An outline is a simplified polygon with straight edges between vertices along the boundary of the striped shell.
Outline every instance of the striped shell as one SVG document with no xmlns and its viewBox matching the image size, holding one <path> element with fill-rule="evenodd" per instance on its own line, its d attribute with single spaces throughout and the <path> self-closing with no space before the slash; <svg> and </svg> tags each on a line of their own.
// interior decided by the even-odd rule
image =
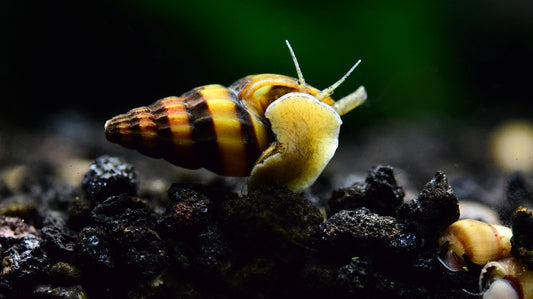
<svg viewBox="0 0 533 299">
<path fill-rule="evenodd" d="M 264 116 L 266 108 L 275 100 L 284 94 L 298 90 L 297 79 L 280 75 L 261 74 L 249 76 L 237 81 L 228 88 L 215 84 L 198 87 L 178 97 L 173 96 L 164 98 L 148 106 L 137 108 L 113 118 L 106 123 L 105 133 L 108 140 L 128 148 L 135 149 L 144 154 L 156 158 L 162 158 L 176 165 L 192 169 L 203 167 L 216 173 L 228 176 L 248 176 L 258 158 L 274 139 L 271 133 L 269 121 Z M 320 93 L 317 89 L 307 86 L 307 91 L 311 94 Z M 328 97 L 326 101 L 333 103 L 332 99 Z"/>
<path fill-rule="evenodd" d="M 367 98 L 363 87 L 336 103 L 330 96 L 334 90 L 349 74 L 357 64 L 339 81 L 324 91 L 306 85 L 293 52 L 289 45 L 300 79 L 282 75 L 270 74 L 251 75 L 237 81 L 227 88 L 217 84 L 198 87 L 178 97 L 174 96 L 164 98 L 148 106 L 137 108 L 108 120 L 105 125 L 105 134 L 108 140 L 155 158 L 162 158 L 176 165 L 192 169 L 203 167 L 216 173 L 228 176 L 252 176 L 251 182 L 258 184 L 269 181 L 279 181 L 294 191 L 300 191 L 313 183 L 334 153 L 337 146 L 338 132 L 341 123 L 340 116 L 356 107 Z"/>
<path fill-rule="evenodd" d="M 512 236 L 512 232 L 510 228 L 499 225 L 493 225 L 480 221 L 469 219 L 464 219 L 452 223 L 443 233 L 438 241 L 441 250 L 439 258 L 443 265 L 450 270 L 455 271 L 462 271 L 467 269 L 467 261 L 479 265 L 484 265 L 488 262 L 504 258 L 510 256 L 511 246 L 510 240 Z"/>
</svg>

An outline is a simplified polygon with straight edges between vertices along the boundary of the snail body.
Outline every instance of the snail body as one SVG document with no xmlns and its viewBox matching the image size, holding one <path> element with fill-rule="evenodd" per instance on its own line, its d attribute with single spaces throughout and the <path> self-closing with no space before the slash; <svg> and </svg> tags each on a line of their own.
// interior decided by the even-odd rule
<svg viewBox="0 0 533 299">
<path fill-rule="evenodd" d="M 482 270 L 479 279 L 479 285 L 480 291 L 485 299 L 501 298 L 533 299 L 533 271 L 529 271 L 526 265 L 521 262 L 520 260 L 513 257 L 509 257 L 504 259 L 487 263 Z"/>
<path fill-rule="evenodd" d="M 510 239 L 512 236 L 512 232 L 510 228 L 499 225 L 493 225 L 480 221 L 469 219 L 465 219 L 454 222 L 443 233 L 438 241 L 440 249 L 439 259 L 444 266 L 450 270 L 455 271 L 463 271 L 468 264 L 467 260 L 478 265 L 484 265 L 490 261 L 498 260 L 510 256 L 511 246 Z"/>
<path fill-rule="evenodd" d="M 228 176 L 251 176 L 249 183 L 250 187 L 269 182 L 280 182 L 296 192 L 304 189 L 314 182 L 332 157 L 337 147 L 339 130 L 342 123 L 340 116 L 352 110 L 366 100 L 366 91 L 361 87 L 349 95 L 335 102 L 330 96 L 355 68 L 359 62 L 352 67 L 349 72 L 333 85 L 321 91 L 306 84 L 291 47 L 287 41 L 298 75 L 298 79 L 283 75 L 265 74 L 247 76 L 226 87 L 216 84 L 198 87 L 178 97 L 173 96 L 164 98 L 148 106 L 133 109 L 126 113 L 114 117 L 105 123 L 105 133 L 108 140 L 155 158 L 162 158 L 178 166 L 193 169 L 203 167 L 216 173 Z"/>
</svg>

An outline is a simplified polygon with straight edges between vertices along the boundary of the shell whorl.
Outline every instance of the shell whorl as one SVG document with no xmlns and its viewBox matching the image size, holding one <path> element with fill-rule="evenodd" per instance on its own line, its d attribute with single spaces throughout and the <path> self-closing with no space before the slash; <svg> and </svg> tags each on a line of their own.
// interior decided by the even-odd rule
<svg viewBox="0 0 533 299">
<path fill-rule="evenodd" d="M 105 133 L 108 140 L 129 148 L 135 149 L 144 154 L 156 158 L 162 158 L 176 165 L 192 169 L 203 167 L 220 174 L 232 176 L 247 176 L 259 156 L 271 141 L 269 126 L 264 117 L 248 112 L 245 105 L 238 98 L 236 92 L 219 85 L 206 85 L 192 90 L 179 97 L 166 97 L 148 106 L 133 109 L 126 113 L 117 116 L 106 122 Z"/>
<path fill-rule="evenodd" d="M 257 75 L 250 75 L 238 80 L 231 85 L 228 89 L 236 91 L 238 98 L 242 100 L 251 111 L 263 119 L 266 110 L 270 104 L 282 96 L 292 92 L 299 92 L 298 80 L 295 78 L 283 75 L 273 74 L 261 74 Z M 306 85 L 306 92 L 309 94 L 314 96 L 320 93 L 321 91 L 309 85 Z M 331 106 L 336 102 L 331 97 L 327 97 L 321 101 Z"/>
</svg>

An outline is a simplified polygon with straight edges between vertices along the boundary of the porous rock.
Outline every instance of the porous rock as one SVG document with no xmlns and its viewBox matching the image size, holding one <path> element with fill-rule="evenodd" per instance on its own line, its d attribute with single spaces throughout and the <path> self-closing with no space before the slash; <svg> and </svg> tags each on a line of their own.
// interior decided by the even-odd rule
<svg viewBox="0 0 533 299">
<path fill-rule="evenodd" d="M 103 230 L 112 247 L 114 253 L 118 262 L 123 267 L 136 269 L 131 274 L 140 276 L 149 275 L 158 267 L 162 267 L 166 256 L 166 252 L 159 236 L 155 230 L 156 219 L 152 212 L 150 207 L 146 202 L 135 197 L 124 195 L 111 197 L 96 206 L 91 213 L 91 217 L 95 224 Z"/>
<path fill-rule="evenodd" d="M 122 194 L 118 196 L 112 196 L 95 206 L 91 213 L 90 219 L 92 226 L 86 227 L 80 232 L 78 240 L 79 265 L 83 273 L 94 280 L 86 282 L 103 295 L 123 296 L 131 292 L 132 296 L 142 296 L 140 292 L 146 288 L 169 264 L 167 252 L 165 245 L 155 230 L 156 219 L 147 203 L 135 197 Z M 115 294 L 106 293 L 109 288 L 115 289 Z"/>
<path fill-rule="evenodd" d="M 0 254 L 0 258 L 2 262 L 2 269 L 0 273 L 0 292 L 4 292 L 13 296 L 22 296 L 25 290 L 23 286 L 31 285 L 37 282 L 44 274 L 50 263 L 42 245 L 43 241 L 37 230 L 33 227 L 23 223 L 21 219 L 1 216 L 0 219 L 0 247 L 2 250 Z"/>
<path fill-rule="evenodd" d="M 373 282 L 374 270 L 374 266 L 369 259 L 353 256 L 348 263 L 341 265 L 333 265 L 306 263 L 301 275 L 302 291 L 300 297 L 311 298 L 368 298 L 375 283 Z"/>
<path fill-rule="evenodd" d="M 90 165 L 90 169 L 85 175 L 82 182 L 83 189 L 89 197 L 96 201 L 102 201 L 110 196 L 124 194 L 133 195 L 137 195 L 138 189 L 137 175 L 132 165 L 127 163 L 119 158 L 105 155 L 96 159 L 96 161 Z"/>
<path fill-rule="evenodd" d="M 220 227 L 216 225 L 209 225 L 196 237 L 194 249 L 195 253 L 193 261 L 196 267 L 201 271 L 211 273 L 217 276 L 222 276 L 222 274 L 232 266 L 232 251 Z"/>
<path fill-rule="evenodd" d="M 245 246 L 247 252 L 255 250 L 259 252 L 271 252 L 271 250 L 291 244 L 301 243 L 308 238 L 310 228 L 320 224 L 323 218 L 319 210 L 311 204 L 299 194 L 295 194 L 282 185 L 262 186 L 245 196 L 231 198 L 223 202 L 219 213 L 219 217 L 226 231 L 236 244 Z"/>
<path fill-rule="evenodd" d="M 168 191 L 169 203 L 165 213 L 162 218 L 158 223 L 158 229 L 165 235 L 171 238 L 185 234 L 194 234 L 208 223 L 208 219 L 213 212 L 213 205 L 206 195 L 191 186 L 180 184 L 173 184 Z"/>
<path fill-rule="evenodd" d="M 40 229 L 43 236 L 45 247 L 49 256 L 53 256 L 59 259 L 70 260 L 75 250 L 76 234 L 69 229 L 62 218 L 52 214 L 48 214 L 43 222 L 43 227 Z"/>
<path fill-rule="evenodd" d="M 105 231 L 97 227 L 85 227 L 79 234 L 77 242 L 77 253 L 79 256 L 79 264 L 81 268 L 89 273 L 94 272 L 106 276 L 106 273 L 109 273 L 109 270 L 113 269 L 115 264 L 114 258 L 111 254 L 111 246 Z"/>
<path fill-rule="evenodd" d="M 345 259 L 358 254 L 365 254 L 373 256 L 386 253 L 389 257 L 391 253 L 400 254 L 408 254 L 416 250 L 420 243 L 419 238 L 408 230 L 406 226 L 393 217 L 389 216 L 381 216 L 364 207 L 353 210 L 342 210 L 328 219 L 325 223 L 321 224 L 316 236 L 316 246 L 322 249 L 333 258 L 341 258 Z"/>
<path fill-rule="evenodd" d="M 367 260 L 355 257 L 353 257 L 348 264 L 339 267 L 337 271 L 336 279 L 336 283 L 340 289 L 340 293 L 353 295 L 360 294 L 366 289 L 368 288 L 373 276 L 372 269 L 373 267 Z"/>
<path fill-rule="evenodd" d="M 518 208 L 512 215 L 512 229 L 513 235 L 511 239 L 511 243 L 512 247 L 511 252 L 514 256 L 520 259 L 528 266 L 529 270 L 533 270 L 533 210 L 528 209 L 524 208 Z"/>
<path fill-rule="evenodd" d="M 71 298 L 84 299 L 88 298 L 88 296 L 83 289 L 82 285 L 63 286 L 43 285 L 39 285 L 34 289 L 34 294 L 40 298 Z"/>
<path fill-rule="evenodd" d="M 367 177 L 364 183 L 356 183 L 350 187 L 338 189 L 333 192 L 329 201 L 330 213 L 333 214 L 343 209 L 347 209 L 351 210 L 362 207 L 366 207 L 371 210 L 381 215 L 393 215 L 398 207 L 402 204 L 402 201 L 405 194 L 402 187 L 397 185 L 394 175 L 393 168 L 389 166 L 377 166 L 370 169 Z"/>
<path fill-rule="evenodd" d="M 437 172 L 430 182 L 427 183 L 417 198 L 409 201 L 400 206 L 397 213 L 399 219 L 405 220 L 411 222 L 417 230 L 420 235 L 426 238 L 431 242 L 437 238 L 442 232 L 448 226 L 459 218 L 459 211 L 458 200 L 456 196 L 448 182 L 446 175 L 442 172 Z"/>
</svg>

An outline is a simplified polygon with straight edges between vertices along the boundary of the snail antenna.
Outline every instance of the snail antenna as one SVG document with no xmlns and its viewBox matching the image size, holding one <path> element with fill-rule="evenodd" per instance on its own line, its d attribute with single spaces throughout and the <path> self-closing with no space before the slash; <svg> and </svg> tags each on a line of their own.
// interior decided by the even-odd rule
<svg viewBox="0 0 533 299">
<path fill-rule="evenodd" d="M 286 43 L 288 47 L 294 63 L 298 76 L 298 82 L 299 92 L 305 92 L 306 90 L 305 81 L 298 62 L 293 50 L 288 40 L 285 40 Z"/>
<path fill-rule="evenodd" d="M 345 81 L 345 80 L 353 71 L 356 67 L 360 64 L 361 60 L 358 60 L 346 74 L 339 80 L 335 83 L 329 87 L 323 90 L 315 96 L 317 99 L 322 100 L 328 97 L 333 94 L 334 90 L 341 84 Z"/>
</svg>

